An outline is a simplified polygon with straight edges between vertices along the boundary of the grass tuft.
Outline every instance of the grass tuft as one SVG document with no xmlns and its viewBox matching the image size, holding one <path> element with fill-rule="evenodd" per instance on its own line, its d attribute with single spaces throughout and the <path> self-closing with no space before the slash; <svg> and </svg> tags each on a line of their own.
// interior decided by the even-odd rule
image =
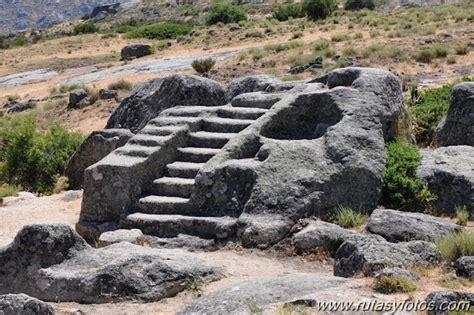
<svg viewBox="0 0 474 315">
<path fill-rule="evenodd" d="M 385 294 L 403 293 L 407 293 L 412 292 L 416 290 L 416 284 L 412 281 L 408 279 L 400 277 L 389 277 L 383 276 L 378 278 L 374 281 L 373 288 L 376 291 Z"/>
<path fill-rule="evenodd" d="M 457 233 L 452 233 L 441 239 L 436 240 L 435 242 L 440 252 L 442 259 L 452 262 L 463 256 L 474 256 L 474 233 L 469 233 L 464 231 Z"/>
<path fill-rule="evenodd" d="M 368 217 L 366 214 L 363 214 L 352 209 L 347 207 L 340 206 L 338 209 L 336 214 L 332 221 L 334 223 L 342 227 L 346 228 L 350 228 L 359 226 L 363 224 L 367 221 Z"/>
</svg>

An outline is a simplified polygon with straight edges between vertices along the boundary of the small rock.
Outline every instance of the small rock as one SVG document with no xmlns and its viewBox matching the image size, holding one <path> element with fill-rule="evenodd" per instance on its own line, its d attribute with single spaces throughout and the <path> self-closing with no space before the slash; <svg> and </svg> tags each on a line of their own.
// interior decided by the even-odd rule
<svg viewBox="0 0 474 315">
<path fill-rule="evenodd" d="M 128 242 L 134 244 L 141 245 L 141 238 L 144 234 L 138 229 L 117 229 L 119 230 L 105 232 L 101 234 L 98 240 L 97 247 L 104 247 L 113 244 L 123 242 Z"/>
<path fill-rule="evenodd" d="M 151 47 L 150 45 L 142 44 L 132 44 L 134 45 L 129 45 L 121 49 L 121 60 L 131 60 L 145 56 L 151 54 Z"/>
<path fill-rule="evenodd" d="M 18 192 L 17 194 L 17 198 L 18 197 L 22 199 L 33 199 L 38 197 L 34 194 L 30 192 Z"/>
<path fill-rule="evenodd" d="M 462 227 L 449 221 L 429 215 L 418 213 L 406 212 L 388 209 L 377 209 L 372 212 L 367 225 L 367 230 L 371 233 L 380 235 L 390 242 L 401 242 L 415 240 L 427 240 L 432 241 L 436 239 L 444 237 L 448 234 L 461 231 Z"/>
<path fill-rule="evenodd" d="M 62 198 L 63 201 L 68 202 L 80 199 L 81 197 L 82 199 L 82 191 L 74 190 L 69 190 L 71 191 L 67 191 Z"/>
<path fill-rule="evenodd" d="M 37 102 L 33 100 L 30 100 L 24 103 L 20 103 L 16 101 L 13 101 L 8 103 L 4 106 L 5 108 L 3 111 L 7 113 L 21 112 L 26 110 L 36 108 L 37 104 Z"/>
<path fill-rule="evenodd" d="M 84 99 L 88 97 L 88 96 L 87 92 L 83 89 L 78 89 L 71 92 L 70 91 L 69 98 L 68 109 L 75 109 L 80 108 L 78 104 Z"/>
<path fill-rule="evenodd" d="M 474 256 L 463 256 L 465 257 L 460 257 L 455 263 L 456 274 L 459 276 L 467 278 L 471 280 L 474 280 Z"/>
<path fill-rule="evenodd" d="M 25 294 L 8 294 L 4 295 L 0 295 L 0 314 L 5 315 L 36 315 L 34 314 L 43 315 L 51 315 L 55 314 L 54 308 L 50 305 L 38 299 L 29 296 Z"/>
<path fill-rule="evenodd" d="M 392 268 L 385 268 L 375 274 L 375 278 L 388 277 L 393 277 L 404 278 L 409 280 L 415 282 L 419 280 L 419 278 L 416 274 L 405 269 L 394 267 Z"/>
<path fill-rule="evenodd" d="M 102 89 L 100 90 L 99 91 L 99 95 L 100 99 L 115 99 L 118 97 L 118 93 L 116 90 L 108 89 Z"/>
</svg>

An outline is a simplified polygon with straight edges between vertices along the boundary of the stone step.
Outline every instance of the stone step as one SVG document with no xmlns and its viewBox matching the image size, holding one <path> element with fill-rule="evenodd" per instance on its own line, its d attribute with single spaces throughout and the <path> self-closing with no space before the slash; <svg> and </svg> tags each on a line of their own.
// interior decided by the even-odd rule
<svg viewBox="0 0 474 315">
<path fill-rule="evenodd" d="M 202 167 L 206 164 L 204 163 L 182 162 L 178 161 L 167 165 L 167 170 L 168 174 L 172 177 L 190 178 L 194 178 Z"/>
<path fill-rule="evenodd" d="M 129 146 L 128 144 L 124 146 L 115 150 L 114 153 L 120 155 L 130 156 L 135 157 L 147 157 L 156 151 L 156 150 L 160 148 L 155 146 L 154 147 L 138 145 L 130 144 Z"/>
<path fill-rule="evenodd" d="M 268 111 L 268 110 L 263 108 L 241 107 L 225 107 L 223 108 L 218 110 L 218 115 L 223 118 L 243 119 L 246 120 L 253 120 L 257 119 Z"/>
<path fill-rule="evenodd" d="M 186 106 L 182 107 L 175 107 L 171 110 L 166 111 L 167 116 L 165 117 L 196 117 L 200 116 L 204 112 L 208 112 L 211 107 L 207 106 Z"/>
<path fill-rule="evenodd" d="M 193 190 L 195 180 L 190 178 L 168 177 L 163 177 L 158 179 L 154 180 L 153 184 L 154 184 L 153 190 L 157 195 L 164 196 L 173 196 L 185 198 L 189 198 Z"/>
<path fill-rule="evenodd" d="M 148 125 L 141 130 L 140 129 L 139 135 L 146 134 L 144 135 L 163 136 L 167 136 L 182 129 L 184 127 L 180 126 L 165 126 L 159 127 Z"/>
<path fill-rule="evenodd" d="M 152 126 L 156 126 L 160 127 L 165 126 L 173 126 L 189 124 L 195 124 L 200 122 L 204 118 L 196 117 L 180 117 L 166 116 L 164 117 L 158 117 L 150 121 L 148 124 Z"/>
<path fill-rule="evenodd" d="M 190 203 L 188 198 L 175 197 L 163 196 L 150 195 L 139 199 L 138 206 L 141 212 L 151 214 L 186 214 L 190 212 Z"/>
<path fill-rule="evenodd" d="M 233 133 L 237 133 L 241 131 L 247 127 L 255 121 L 253 120 L 232 119 L 230 118 L 214 118 L 208 118 L 204 119 L 203 129 L 201 130 L 211 132 Z"/>
<path fill-rule="evenodd" d="M 178 157 L 179 162 L 180 161 L 200 163 L 205 163 L 215 155 L 220 152 L 220 149 L 213 148 L 191 147 L 185 147 L 177 149 L 179 153 Z"/>
<path fill-rule="evenodd" d="M 163 145 L 166 141 L 170 139 L 170 137 L 169 136 L 165 136 L 145 135 L 139 134 L 130 139 L 129 144 L 133 144 L 152 147 L 155 146 L 159 146 Z"/>
<path fill-rule="evenodd" d="M 168 238 L 175 237 L 179 234 L 184 234 L 196 236 L 207 239 L 225 239 L 231 237 L 237 233 L 237 218 L 227 217 L 201 217 L 177 215 L 153 215 L 141 213 L 134 213 L 127 216 L 120 224 L 125 228 L 139 228 L 144 234 L 149 235 Z"/>
<path fill-rule="evenodd" d="M 190 133 L 189 144 L 195 147 L 217 148 L 221 148 L 233 137 L 238 133 L 220 133 L 200 131 L 196 132 Z"/>
</svg>

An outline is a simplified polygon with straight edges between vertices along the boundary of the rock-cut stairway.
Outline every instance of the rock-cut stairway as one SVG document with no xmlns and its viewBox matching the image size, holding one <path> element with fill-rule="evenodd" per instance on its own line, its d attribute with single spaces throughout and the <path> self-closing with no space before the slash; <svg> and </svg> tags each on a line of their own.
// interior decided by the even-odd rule
<svg viewBox="0 0 474 315">
<path fill-rule="evenodd" d="M 175 161 L 167 164 L 163 176 L 155 179 L 150 190 L 150 194 L 143 197 L 138 200 L 135 212 L 128 215 L 121 223 L 121 227 L 141 229 L 143 233 L 160 237 L 174 237 L 181 233 L 206 238 L 227 238 L 236 232 L 237 218 L 229 217 L 217 217 L 203 216 L 193 206 L 191 196 L 193 192 L 196 175 L 211 158 L 220 152 L 227 142 L 261 116 L 266 113 L 271 105 L 255 103 L 251 105 L 261 107 L 239 107 L 228 105 L 220 107 L 215 111 L 217 115 L 205 118 L 196 117 L 205 108 L 196 106 L 190 107 L 182 107 L 179 111 L 169 113 L 165 117 L 160 116 L 151 121 L 144 129 L 129 142 L 129 146 L 134 145 L 140 146 L 145 151 L 150 147 L 162 144 L 161 138 L 165 137 L 181 124 L 191 124 L 199 121 L 199 129 L 188 133 L 186 144 L 178 148 Z"/>
</svg>

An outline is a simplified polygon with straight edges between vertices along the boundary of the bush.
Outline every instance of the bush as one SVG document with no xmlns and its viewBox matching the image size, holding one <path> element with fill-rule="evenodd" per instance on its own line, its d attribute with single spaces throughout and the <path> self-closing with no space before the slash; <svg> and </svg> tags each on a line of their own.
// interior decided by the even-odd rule
<svg viewBox="0 0 474 315">
<path fill-rule="evenodd" d="M 375 4 L 374 0 L 346 0 L 344 7 L 345 10 L 356 10 L 367 9 L 371 10 L 375 9 Z"/>
<path fill-rule="evenodd" d="M 28 45 L 29 43 L 28 39 L 22 34 L 18 35 L 16 35 L 10 42 L 10 47 L 19 47 Z"/>
<path fill-rule="evenodd" d="M 407 293 L 412 292 L 416 290 L 416 284 L 412 281 L 408 279 L 401 277 L 389 277 L 383 276 L 378 278 L 374 281 L 373 288 L 376 291 L 384 294 L 403 293 Z"/>
<path fill-rule="evenodd" d="M 36 192 L 45 193 L 50 193 L 54 187 L 58 175 L 62 174 L 69 159 L 76 150 L 82 141 L 82 135 L 75 133 L 71 133 L 57 125 L 44 132 L 38 132 L 34 120 L 30 118 L 17 118 L 9 122 L 8 128 L 3 128 L 1 135 L 2 142 L 0 150 L 1 170 L 1 176 L 3 181 L 11 185 L 18 185 L 25 189 Z"/>
<path fill-rule="evenodd" d="M 404 143 L 399 140 L 387 144 L 387 164 L 383 182 L 383 204 L 389 208 L 404 208 L 407 210 L 419 210 L 418 207 L 429 207 L 436 197 L 431 194 L 425 181 L 416 177 L 416 170 L 421 160 L 421 156 L 418 151 L 418 148 L 414 145 Z"/>
<path fill-rule="evenodd" d="M 463 256 L 474 256 L 474 234 L 463 231 L 463 232 L 449 234 L 444 238 L 435 241 L 442 258 L 445 260 L 452 262 Z"/>
<path fill-rule="evenodd" d="M 126 37 L 131 38 L 163 39 L 174 39 L 179 36 L 186 35 L 192 30 L 192 25 L 185 23 L 180 23 L 162 22 L 164 23 L 159 23 L 141 26 L 128 31 Z"/>
<path fill-rule="evenodd" d="M 323 19 L 331 15 L 337 8 L 337 4 L 335 0 L 304 0 L 303 3 L 302 8 L 308 19 L 313 20 Z"/>
<path fill-rule="evenodd" d="M 331 37 L 331 41 L 334 42 L 340 42 L 345 41 L 350 39 L 350 35 L 343 33 L 338 33 L 340 34 L 335 34 Z"/>
<path fill-rule="evenodd" d="M 95 33 L 99 31 L 99 29 L 96 25 L 95 23 L 91 22 L 84 22 L 86 23 L 82 23 L 75 26 L 73 31 L 74 35 L 84 34 L 89 33 Z"/>
<path fill-rule="evenodd" d="M 202 75 L 202 74 L 206 74 L 215 66 L 216 62 L 215 60 L 211 58 L 206 58 L 208 59 L 198 60 L 194 60 L 191 65 L 192 65 L 192 68 L 198 73 Z"/>
<path fill-rule="evenodd" d="M 362 225 L 363 224 L 367 221 L 367 215 L 361 213 L 353 210 L 353 209 L 346 207 L 339 207 L 335 216 L 332 221 L 334 223 L 342 227 L 346 228 L 350 228 Z"/>
<path fill-rule="evenodd" d="M 459 55 L 465 55 L 467 54 L 469 50 L 469 46 L 468 43 L 459 43 L 461 44 L 457 44 L 454 49 L 456 54 Z"/>
<path fill-rule="evenodd" d="M 286 21 L 290 18 L 297 18 L 304 17 L 304 13 L 302 9 L 302 7 L 300 3 L 286 3 L 288 4 L 283 4 L 276 7 L 273 12 L 273 17 L 279 21 Z"/>
<path fill-rule="evenodd" d="M 132 89 L 133 87 L 132 83 L 123 79 L 120 79 L 120 80 L 114 83 L 112 83 L 108 85 L 108 89 L 117 90 L 124 90 L 128 91 Z"/>
<path fill-rule="evenodd" d="M 470 214 L 467 210 L 466 206 L 458 207 L 460 206 L 456 207 L 456 214 L 457 224 L 465 226 L 469 220 L 470 218 Z"/>
<path fill-rule="evenodd" d="M 247 21 L 247 15 L 243 9 L 239 6 L 227 3 L 217 3 L 212 6 L 209 11 L 208 15 L 205 22 L 209 25 L 213 25 L 219 23 L 229 24 L 230 23 L 238 23 L 241 21 Z"/>
<path fill-rule="evenodd" d="M 415 52 L 414 56 L 415 60 L 421 62 L 426 63 L 430 63 L 433 59 L 438 58 L 445 58 L 448 54 L 448 49 L 445 44 L 437 43 L 432 45 L 432 46 L 428 48 L 424 48 L 416 52 Z"/>
<path fill-rule="evenodd" d="M 321 51 L 327 49 L 329 47 L 330 43 L 328 40 L 323 38 L 324 39 L 319 39 L 314 42 L 314 50 L 317 51 Z"/>
</svg>

